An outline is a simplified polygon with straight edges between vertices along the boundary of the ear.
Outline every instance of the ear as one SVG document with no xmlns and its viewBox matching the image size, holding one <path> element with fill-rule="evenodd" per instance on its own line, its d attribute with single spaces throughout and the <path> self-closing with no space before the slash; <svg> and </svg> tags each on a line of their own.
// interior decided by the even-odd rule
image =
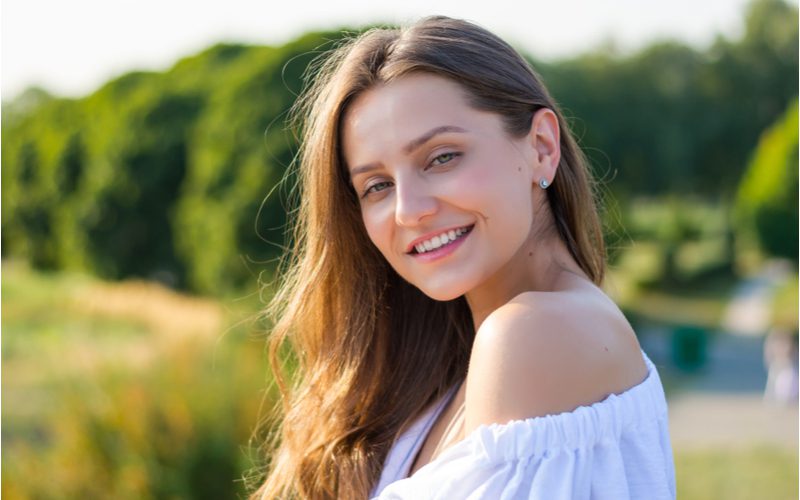
<svg viewBox="0 0 800 500">
<path fill-rule="evenodd" d="M 535 158 L 535 167 L 534 178 L 537 183 L 543 178 L 552 184 L 560 159 L 560 130 L 557 116 L 550 108 L 542 108 L 533 115 L 531 129 L 529 135 Z"/>
</svg>

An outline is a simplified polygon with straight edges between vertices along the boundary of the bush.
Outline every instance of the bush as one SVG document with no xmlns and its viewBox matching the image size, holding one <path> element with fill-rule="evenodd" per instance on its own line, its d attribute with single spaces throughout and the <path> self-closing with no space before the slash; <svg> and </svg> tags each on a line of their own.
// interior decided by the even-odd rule
<svg viewBox="0 0 800 500">
<path fill-rule="evenodd" d="M 762 253 L 768 256 L 784 257 L 797 261 L 798 255 L 798 103 L 796 99 L 790 104 L 783 117 L 763 133 L 756 150 L 740 185 L 737 198 L 736 213 L 737 237 L 744 242 L 754 239 Z"/>
</svg>

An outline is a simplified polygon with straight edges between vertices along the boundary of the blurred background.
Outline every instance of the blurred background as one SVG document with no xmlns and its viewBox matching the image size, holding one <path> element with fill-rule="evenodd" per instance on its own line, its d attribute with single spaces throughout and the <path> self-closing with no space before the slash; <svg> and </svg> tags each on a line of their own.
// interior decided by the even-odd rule
<svg viewBox="0 0 800 500">
<path fill-rule="evenodd" d="M 234 1 L 225 9 L 178 2 L 54 2 L 7 0 L 2 5 L 2 494 L 10 499 L 91 498 L 239 498 L 257 477 L 258 447 L 265 431 L 253 432 L 276 397 L 263 347 L 270 327 L 258 314 L 269 296 L 291 198 L 279 183 L 298 148 L 284 121 L 311 61 L 343 37 L 375 24 L 394 24 L 437 12 L 472 19 L 510 41 L 532 61 L 568 117 L 598 177 L 611 267 L 606 287 L 635 326 L 642 345 L 659 368 L 668 397 L 679 499 L 786 499 L 798 497 L 798 3 L 775 0 L 704 2 L 577 2 L 522 7 L 444 2 L 439 10 L 416 0 L 385 8 L 356 2 L 277 8 Z"/>
</svg>

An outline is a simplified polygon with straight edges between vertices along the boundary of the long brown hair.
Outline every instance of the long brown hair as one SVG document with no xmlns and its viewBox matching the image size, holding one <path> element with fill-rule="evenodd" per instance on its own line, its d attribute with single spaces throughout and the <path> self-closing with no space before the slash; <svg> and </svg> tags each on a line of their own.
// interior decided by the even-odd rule
<svg viewBox="0 0 800 500">
<path fill-rule="evenodd" d="M 302 122 L 302 145 L 298 159 L 299 205 L 292 232 L 293 251 L 281 265 L 281 285 L 268 310 L 275 322 L 268 347 L 275 379 L 281 391 L 282 417 L 266 447 L 266 478 L 251 498 L 361 499 L 366 497 L 379 478 L 383 463 L 396 436 L 417 414 L 465 377 L 475 331 L 465 298 L 439 303 L 400 278 L 371 243 L 362 222 L 358 200 L 350 184 L 340 149 L 341 117 L 351 100 L 377 83 L 388 82 L 413 72 L 425 72 L 456 80 L 466 91 L 474 108 L 499 113 L 509 134 L 518 137 L 529 132 L 533 113 L 546 106 L 560 118 L 561 162 L 547 195 L 556 230 L 585 273 L 597 284 L 602 282 L 605 259 L 602 235 L 586 161 L 573 139 L 558 108 L 531 67 L 513 48 L 486 30 L 466 21 L 430 16 L 404 29 L 371 29 L 327 55 L 317 70 L 317 75 L 293 109 Z M 296 359 L 296 370 L 288 374 L 280 364 L 282 347 L 288 343 Z"/>
</svg>

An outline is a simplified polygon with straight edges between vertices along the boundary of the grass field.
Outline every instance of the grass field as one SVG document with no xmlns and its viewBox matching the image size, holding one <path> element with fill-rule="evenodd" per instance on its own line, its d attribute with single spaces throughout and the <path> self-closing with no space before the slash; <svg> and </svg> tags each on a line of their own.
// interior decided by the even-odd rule
<svg viewBox="0 0 800 500">
<path fill-rule="evenodd" d="M 38 273 L 12 263 L 2 264 L 2 495 L 9 499 L 113 498 L 120 499 L 175 498 L 222 499 L 240 497 L 245 490 L 241 478 L 255 465 L 255 444 L 249 445 L 262 403 L 270 405 L 275 392 L 264 392 L 269 385 L 260 324 L 253 318 L 260 302 L 253 297 L 225 303 L 179 295 L 152 283 L 136 282 L 109 284 L 78 275 Z M 735 450 L 675 451 L 678 498 L 685 500 L 797 499 L 798 454 L 754 445 L 751 449 Z"/>
<path fill-rule="evenodd" d="M 750 449 L 714 449 L 702 451 L 687 451 L 675 450 L 677 499 L 704 500 L 794 500 L 798 498 L 798 455 L 789 451 L 772 447 L 767 447 L 754 443 Z"/>
<path fill-rule="evenodd" d="M 263 353 L 263 335 L 253 317 L 258 300 L 249 299 L 225 304 L 176 294 L 156 284 L 140 282 L 110 284 L 75 275 L 35 273 L 20 265 L 2 264 L 2 376 L 3 497 L 12 499 L 45 498 L 236 498 L 245 490 L 240 478 L 254 465 L 255 448 L 248 445 L 262 403 L 271 404 L 272 391 L 265 397 L 267 366 Z"/>
</svg>

